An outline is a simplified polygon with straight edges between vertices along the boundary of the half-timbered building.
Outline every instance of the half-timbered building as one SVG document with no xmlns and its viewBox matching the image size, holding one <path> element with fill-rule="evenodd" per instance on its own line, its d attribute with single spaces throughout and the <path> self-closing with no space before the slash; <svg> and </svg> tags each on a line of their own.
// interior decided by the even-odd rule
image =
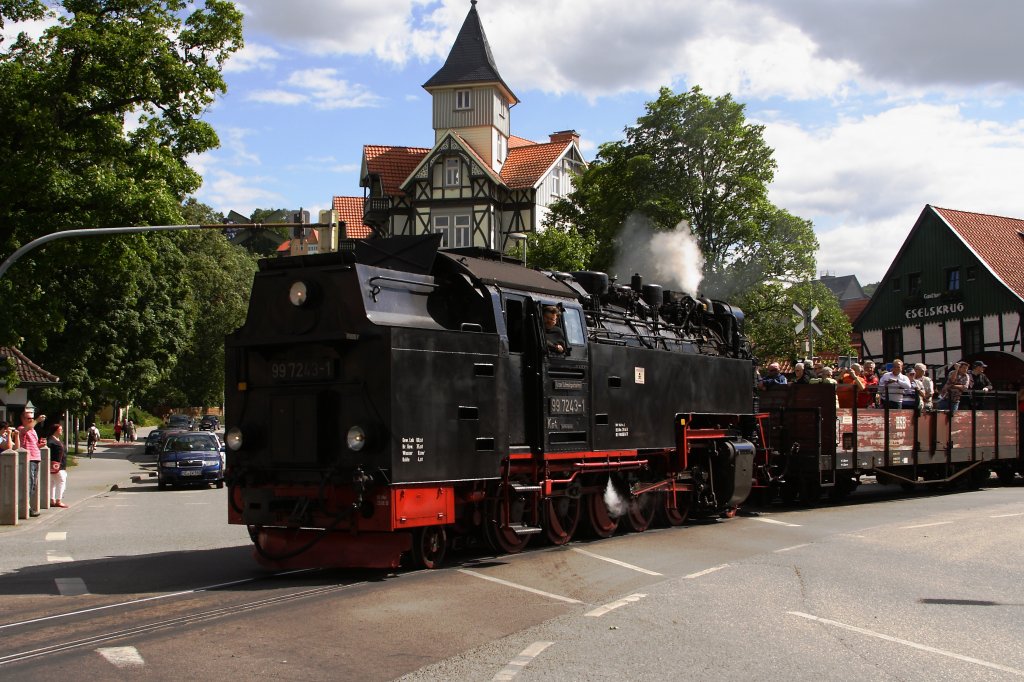
<svg viewBox="0 0 1024 682">
<path fill-rule="evenodd" d="M 551 134 L 548 142 L 536 142 L 511 134 L 511 109 L 520 102 L 498 73 L 474 1 L 444 65 L 422 86 L 431 96 L 434 145 L 430 148 L 366 145 L 363 151 L 360 185 L 364 188 L 363 223 L 380 236 L 442 233 L 442 247 L 479 247 L 508 250 L 511 238 L 541 230 L 550 204 L 570 191 L 573 174 L 584 166 L 579 135 L 572 129 Z"/>
<path fill-rule="evenodd" d="M 1024 315 L 1024 220 L 935 207 L 927 204 L 854 327 L 863 337 L 863 357 L 882 363 L 898 357 L 907 362 L 922 362 L 932 367 L 946 367 L 956 360 L 972 358 L 989 351 L 1022 352 L 1021 320 Z"/>
</svg>

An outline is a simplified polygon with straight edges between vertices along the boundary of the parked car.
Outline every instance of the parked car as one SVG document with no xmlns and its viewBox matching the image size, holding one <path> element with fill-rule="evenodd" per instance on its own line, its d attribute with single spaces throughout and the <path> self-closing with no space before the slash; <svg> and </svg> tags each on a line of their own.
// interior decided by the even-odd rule
<svg viewBox="0 0 1024 682">
<path fill-rule="evenodd" d="M 195 425 L 193 417 L 183 414 L 172 414 L 167 421 L 168 428 L 175 429 L 193 430 Z"/>
<path fill-rule="evenodd" d="M 159 428 L 154 428 L 147 436 L 145 442 L 145 455 L 157 454 L 160 441 L 160 438 L 164 430 Z"/>
<path fill-rule="evenodd" d="M 214 415 L 204 415 L 200 421 L 198 427 L 199 430 L 204 431 L 216 431 L 220 426 L 219 418 Z"/>
<path fill-rule="evenodd" d="M 224 453 L 219 439 L 214 434 L 202 432 L 187 432 L 181 431 L 169 436 L 158 457 L 157 484 L 159 489 L 163 489 L 168 485 L 189 485 L 214 483 L 218 488 L 224 488 Z"/>
</svg>

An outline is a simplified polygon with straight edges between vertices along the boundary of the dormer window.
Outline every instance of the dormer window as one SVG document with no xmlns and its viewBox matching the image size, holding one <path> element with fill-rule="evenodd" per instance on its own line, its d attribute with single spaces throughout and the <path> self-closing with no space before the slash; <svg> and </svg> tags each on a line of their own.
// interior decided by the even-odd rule
<svg viewBox="0 0 1024 682">
<path fill-rule="evenodd" d="M 445 187 L 456 187 L 460 185 L 460 162 L 458 158 L 447 158 L 445 161 Z"/>
<path fill-rule="evenodd" d="M 471 108 L 471 90 L 467 89 L 457 90 L 455 93 L 456 97 L 456 110 L 465 110 Z"/>
</svg>

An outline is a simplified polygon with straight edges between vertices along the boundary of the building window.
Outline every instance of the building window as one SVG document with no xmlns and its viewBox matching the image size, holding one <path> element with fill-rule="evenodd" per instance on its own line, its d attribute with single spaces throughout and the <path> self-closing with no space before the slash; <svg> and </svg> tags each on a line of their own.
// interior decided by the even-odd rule
<svg viewBox="0 0 1024 682">
<path fill-rule="evenodd" d="M 915 296 L 920 294 L 921 282 L 921 273 L 908 274 L 908 280 L 907 284 L 908 288 L 908 296 Z"/>
<path fill-rule="evenodd" d="M 471 106 L 471 90 L 467 89 L 462 90 L 457 90 L 455 94 L 456 96 L 456 110 L 462 110 L 469 109 Z"/>
<path fill-rule="evenodd" d="M 971 281 L 975 281 L 977 277 L 977 266 L 967 266 L 965 275 L 966 277 L 966 281 L 970 282 Z"/>
<path fill-rule="evenodd" d="M 883 352 L 884 360 L 888 362 L 896 358 L 902 358 L 903 353 L 902 338 L 902 328 L 883 330 Z"/>
<path fill-rule="evenodd" d="M 562 192 L 562 169 L 560 165 L 556 165 L 552 170 L 551 174 L 552 182 L 552 194 L 555 196 L 560 196 Z"/>
<path fill-rule="evenodd" d="M 892 288 L 893 292 L 901 292 L 901 281 L 899 276 L 892 278 Z"/>
<path fill-rule="evenodd" d="M 450 224 L 450 220 L 449 216 L 435 216 L 433 220 L 435 233 L 443 234 L 440 246 L 442 248 L 447 248 L 450 243 L 451 232 Z"/>
<path fill-rule="evenodd" d="M 962 354 L 965 358 L 984 351 L 983 325 L 979 319 L 974 321 L 965 321 L 961 323 Z"/>
<path fill-rule="evenodd" d="M 470 215 L 458 215 L 454 217 L 454 247 L 466 247 L 471 246 L 471 240 Z"/>
<path fill-rule="evenodd" d="M 960 268 L 951 268 L 946 270 L 946 275 L 947 291 L 956 291 L 960 290 Z"/>
<path fill-rule="evenodd" d="M 460 185 L 460 160 L 457 158 L 448 158 L 445 162 L 445 181 L 444 183 L 446 187 L 456 187 Z"/>
</svg>

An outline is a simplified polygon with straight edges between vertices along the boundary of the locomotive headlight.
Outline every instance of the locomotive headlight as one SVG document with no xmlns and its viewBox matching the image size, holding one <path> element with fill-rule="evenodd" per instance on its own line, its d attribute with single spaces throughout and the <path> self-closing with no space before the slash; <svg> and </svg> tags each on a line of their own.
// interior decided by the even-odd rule
<svg viewBox="0 0 1024 682">
<path fill-rule="evenodd" d="M 243 443 L 242 432 L 238 427 L 233 427 L 225 434 L 225 443 L 228 448 L 233 451 L 237 451 L 241 449 Z"/>
<path fill-rule="evenodd" d="M 366 443 L 366 433 L 360 426 L 356 425 L 349 429 L 347 435 L 347 444 L 350 450 L 357 452 L 363 449 Z"/>
<path fill-rule="evenodd" d="M 294 306 L 299 307 L 303 306 L 307 301 L 309 296 L 309 292 L 307 284 L 300 280 L 292 283 L 289 290 L 289 300 Z"/>
</svg>

